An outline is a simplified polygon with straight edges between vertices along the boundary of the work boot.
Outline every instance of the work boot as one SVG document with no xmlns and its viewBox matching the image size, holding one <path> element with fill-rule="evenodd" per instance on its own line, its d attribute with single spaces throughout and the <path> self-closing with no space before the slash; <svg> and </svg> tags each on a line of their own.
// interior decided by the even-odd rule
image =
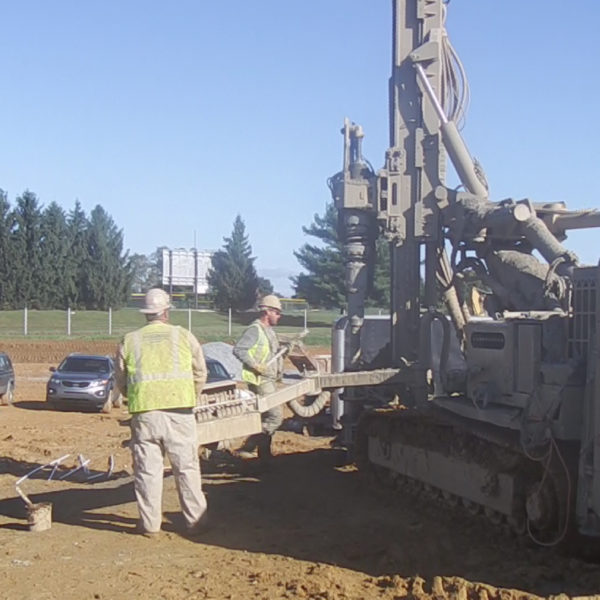
<svg viewBox="0 0 600 600">
<path fill-rule="evenodd" d="M 201 536 L 212 528 L 207 512 L 205 512 L 198 522 L 194 526 L 187 528 L 185 533 L 186 537 L 191 538 L 195 538 Z"/>
<path fill-rule="evenodd" d="M 272 436 L 265 434 L 261 434 L 261 438 L 258 443 L 257 450 L 258 448 L 258 457 L 260 461 L 261 465 L 265 466 L 269 465 L 273 457 L 271 449 Z"/>
<path fill-rule="evenodd" d="M 249 460 L 257 458 L 257 453 L 256 453 L 259 442 L 259 438 L 260 434 L 256 434 L 251 436 L 246 439 L 242 445 L 234 454 L 238 457 L 244 460 Z"/>
<path fill-rule="evenodd" d="M 257 454 L 254 452 L 247 451 L 242 449 L 238 449 L 235 453 L 236 454 L 234 455 L 243 460 L 252 460 L 257 458 Z"/>
<path fill-rule="evenodd" d="M 140 535 L 146 538 L 152 539 L 156 539 L 160 536 L 161 532 L 160 530 L 156 531 L 149 531 L 144 528 L 140 521 L 138 521 L 134 530 L 137 535 Z"/>
</svg>

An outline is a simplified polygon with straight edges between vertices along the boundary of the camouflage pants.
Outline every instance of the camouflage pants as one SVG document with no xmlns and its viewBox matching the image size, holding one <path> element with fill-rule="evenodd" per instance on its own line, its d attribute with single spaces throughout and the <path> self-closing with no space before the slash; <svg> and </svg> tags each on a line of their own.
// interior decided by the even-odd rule
<svg viewBox="0 0 600 600">
<path fill-rule="evenodd" d="M 245 450 L 253 451 L 254 449 L 258 449 L 259 458 L 267 458 L 271 456 L 271 439 L 276 430 L 280 427 L 283 421 L 283 406 L 277 406 L 261 414 L 262 429 L 262 433 L 250 436 L 245 442 L 243 446 Z M 257 386 L 253 385 L 249 385 L 250 391 L 259 395 L 264 395 L 276 391 L 276 384 L 272 381 L 266 381 Z"/>
<path fill-rule="evenodd" d="M 281 425 L 283 421 L 283 406 L 277 406 L 261 414 L 262 428 L 262 432 L 267 435 L 272 436 Z M 249 385 L 249 390 L 261 396 L 274 392 L 277 388 L 275 382 L 270 380 L 264 382 L 257 386 L 253 385 Z"/>
</svg>

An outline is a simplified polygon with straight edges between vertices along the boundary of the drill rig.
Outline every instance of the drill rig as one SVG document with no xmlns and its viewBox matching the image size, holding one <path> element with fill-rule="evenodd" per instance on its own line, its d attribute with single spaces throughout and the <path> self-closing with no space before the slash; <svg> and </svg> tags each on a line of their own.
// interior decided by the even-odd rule
<svg viewBox="0 0 600 600">
<path fill-rule="evenodd" d="M 461 503 L 472 513 L 484 512 L 492 521 L 506 523 L 544 545 L 554 544 L 574 534 L 594 538 L 600 537 L 600 375 L 598 371 L 599 267 L 579 265 L 577 256 L 562 245 L 568 230 L 600 226 L 600 214 L 594 211 L 570 211 L 562 204 L 538 204 L 527 199 L 492 201 L 482 167 L 472 159 L 458 128 L 468 93 L 463 69 L 444 28 L 447 3 L 442 0 L 393 0 L 393 61 L 389 89 L 389 138 L 384 167 L 375 172 L 361 154 L 362 127 L 346 119 L 342 131 L 344 138 L 343 169 L 328 182 L 338 211 L 346 271 L 347 315 L 334 330 L 333 360 L 344 373 L 386 368 L 398 369 L 393 385 L 353 387 L 340 392 L 333 408 L 341 416 L 342 438 L 358 462 L 392 478 L 402 488 L 424 488 L 453 504 Z M 389 243 L 391 304 L 389 319 L 371 319 L 364 315 L 378 236 Z M 448 158 L 462 184 L 454 190 L 445 184 Z"/>
</svg>

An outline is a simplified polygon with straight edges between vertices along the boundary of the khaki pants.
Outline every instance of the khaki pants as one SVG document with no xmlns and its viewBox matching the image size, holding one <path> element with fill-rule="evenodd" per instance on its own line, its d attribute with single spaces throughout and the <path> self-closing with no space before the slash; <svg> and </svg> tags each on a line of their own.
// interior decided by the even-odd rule
<svg viewBox="0 0 600 600">
<path fill-rule="evenodd" d="M 145 532 L 157 532 L 161 529 L 162 515 L 162 498 L 164 458 L 166 452 L 172 467 L 180 503 L 187 529 L 196 526 L 207 510 L 207 503 L 201 488 L 201 479 L 195 418 L 191 411 L 163 411 L 157 410 L 132 415 L 131 422 L 135 491 L 140 517 L 140 527 Z"/>
</svg>

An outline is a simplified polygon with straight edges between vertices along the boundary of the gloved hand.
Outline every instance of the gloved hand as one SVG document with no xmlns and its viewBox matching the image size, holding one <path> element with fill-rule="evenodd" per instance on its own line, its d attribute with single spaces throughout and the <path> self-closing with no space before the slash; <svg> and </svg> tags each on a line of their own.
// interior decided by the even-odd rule
<svg viewBox="0 0 600 600">
<path fill-rule="evenodd" d="M 264 364 L 258 364 L 254 367 L 254 371 L 260 375 L 264 376 L 265 375 L 266 375 L 268 369 L 266 365 Z"/>
</svg>

